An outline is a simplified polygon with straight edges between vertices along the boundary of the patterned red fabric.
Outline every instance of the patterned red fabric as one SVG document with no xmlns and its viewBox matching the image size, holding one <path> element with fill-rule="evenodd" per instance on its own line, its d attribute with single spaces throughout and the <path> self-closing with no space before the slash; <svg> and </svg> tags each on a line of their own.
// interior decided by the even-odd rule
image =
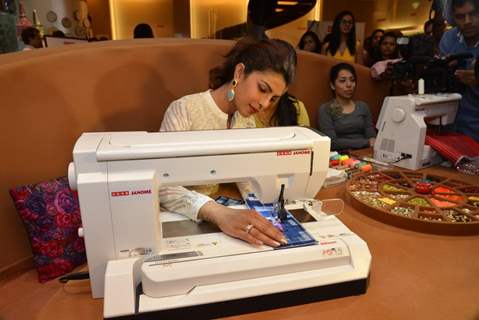
<svg viewBox="0 0 479 320">
<path fill-rule="evenodd" d="M 428 133 L 426 137 L 426 144 L 430 145 L 430 146 L 440 154 L 447 159 L 451 161 L 455 164 L 464 157 L 475 157 L 479 156 L 479 144 L 473 139 L 468 136 L 461 134 L 456 133 L 438 134 Z"/>
<path fill-rule="evenodd" d="M 38 272 L 39 282 L 44 282 L 70 272 L 77 266 L 86 262 L 86 257 L 83 239 L 79 238 L 77 231 L 81 224 L 80 214 L 77 195 L 69 187 L 66 176 L 52 180 L 30 185 L 20 186 L 9 190 L 17 210 L 26 228 L 32 248 L 34 263 Z"/>
</svg>

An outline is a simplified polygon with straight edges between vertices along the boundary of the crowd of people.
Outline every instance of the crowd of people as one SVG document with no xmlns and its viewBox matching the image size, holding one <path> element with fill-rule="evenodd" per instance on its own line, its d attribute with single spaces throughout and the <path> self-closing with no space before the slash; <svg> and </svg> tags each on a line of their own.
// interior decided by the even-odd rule
<svg viewBox="0 0 479 320">
<path fill-rule="evenodd" d="M 296 50 L 287 42 L 275 39 L 254 40 L 246 38 L 239 41 L 225 57 L 225 61 L 210 71 L 209 90 L 188 95 L 171 102 L 161 124 L 160 131 L 204 130 L 298 125 L 310 126 L 309 117 L 301 97 L 296 97 L 287 91 L 295 77 L 297 61 Z M 301 38 L 297 48 L 338 59 L 338 63 L 331 68 L 329 80 L 332 98 L 319 106 L 318 129 L 330 137 L 333 150 L 355 149 L 374 146 L 376 134 L 370 110 L 366 103 L 354 99 L 357 82 L 356 71 L 353 64 L 364 64 L 376 72 L 375 79 L 384 80 L 391 75 L 391 65 L 402 58 L 398 43 L 401 34 L 396 31 L 376 30 L 360 45 L 356 39 L 355 20 L 353 12 L 343 11 L 335 17 L 331 32 L 322 42 L 314 32 L 308 31 Z M 215 223 L 224 233 L 255 245 L 279 246 L 286 243 L 284 235 L 256 211 L 232 209 L 218 204 L 207 195 L 181 187 L 169 187 L 160 190 L 160 202 L 167 210 L 183 214 L 195 221 L 205 220 Z M 445 32 L 440 41 L 432 41 L 437 45 L 433 54 L 439 53 L 444 56 L 467 52 L 472 53 L 475 58 L 479 55 L 479 0 L 452 0 L 449 14 L 454 27 Z M 456 122 L 456 130 L 470 136 L 479 142 L 479 84 L 471 63 L 459 66 L 455 76 L 463 85 L 462 98 Z M 29 49 L 37 46 L 39 36 L 36 32 L 25 33 L 21 35 Z M 152 29 L 145 25 L 139 25 L 135 30 L 135 38 L 153 37 Z M 432 35 L 436 23 L 428 21 L 425 25 L 425 36 Z"/>
<path fill-rule="evenodd" d="M 226 56 L 226 61 L 210 72 L 210 90 L 186 96 L 172 102 L 166 112 L 160 131 L 219 129 L 292 125 L 309 125 L 308 115 L 300 98 L 292 96 L 288 91 L 288 87 L 294 80 L 296 65 L 296 53 L 292 46 L 285 41 L 266 38 L 258 41 L 240 40 Z M 355 21 L 352 12 L 344 11 L 336 16 L 331 33 L 322 43 L 317 35 L 311 32 L 305 33 L 298 44 L 298 49 L 324 54 L 339 60 L 330 70 L 329 84 L 332 92 L 332 99 L 319 106 L 318 119 L 318 129 L 330 137 L 333 150 L 355 149 L 374 146 L 376 133 L 369 107 L 363 102 L 354 99 L 357 81 L 356 71 L 352 63 L 364 63 L 372 68 L 382 62 L 384 70 L 378 79 L 385 79 L 391 73 L 390 63 L 402 58 L 398 45 L 398 39 L 401 35 L 396 32 L 375 30 L 362 47 L 357 42 L 355 36 Z M 267 245 L 276 247 L 286 243 L 285 237 L 254 210 L 236 210 L 218 204 L 206 195 L 180 187 L 161 189 L 160 196 L 162 205 L 168 210 L 182 213 L 196 221 L 206 220 L 215 223 L 224 233 L 255 245 Z M 452 0 L 450 11 L 455 27 L 444 33 L 434 52 L 444 55 L 467 52 L 479 55 L 479 0 Z M 460 103 L 456 129 L 478 140 L 479 128 L 479 88 L 477 78 L 471 66 L 460 66 L 455 75 L 464 85 L 463 97 Z M 425 37 L 431 30 L 431 21 L 425 24 Z"/>
<path fill-rule="evenodd" d="M 453 90 L 462 94 L 453 130 L 464 134 L 479 142 L 479 63 L 475 62 L 479 54 L 479 0 L 449 0 L 443 13 L 448 23 L 441 18 L 434 17 L 424 22 L 424 33 L 410 37 L 404 37 L 400 31 L 376 29 L 361 44 L 356 38 L 354 13 L 348 11 L 344 11 L 337 14 L 333 22 L 331 32 L 321 40 L 314 32 L 308 31 L 302 36 L 297 49 L 323 54 L 344 62 L 362 64 L 370 69 L 370 75 L 374 80 L 391 82 L 391 94 L 417 93 L 416 79 L 402 79 L 404 75 L 398 75 L 393 71 L 401 64 L 417 60 L 417 64 L 423 67 L 427 60 L 431 61 L 429 68 L 434 67 L 434 59 L 446 59 L 452 56 L 469 54 L 469 58 L 453 59 L 446 67 L 454 72 L 451 76 L 456 83 Z M 333 147 L 338 148 L 347 147 L 341 142 L 334 140 L 341 136 L 342 126 L 336 118 L 337 106 L 345 102 L 335 93 L 335 101 L 321 106 L 319 123 L 322 130 L 333 138 Z M 342 108 L 343 116 L 350 113 L 348 108 Z M 364 139 L 368 136 L 369 132 L 363 138 L 361 145 L 366 146 Z M 350 69 L 351 79 L 355 78 L 353 73 Z M 349 147 L 358 146 L 355 141 Z M 351 91 L 355 86 L 351 84 Z M 435 88 L 439 91 L 444 88 Z M 448 24 L 450 29 L 446 31 Z M 330 83 L 335 84 L 334 79 Z M 344 138 L 349 139 L 348 134 Z M 340 120 L 344 121 L 341 115 Z M 331 119 L 334 125 L 330 124 Z"/>
</svg>

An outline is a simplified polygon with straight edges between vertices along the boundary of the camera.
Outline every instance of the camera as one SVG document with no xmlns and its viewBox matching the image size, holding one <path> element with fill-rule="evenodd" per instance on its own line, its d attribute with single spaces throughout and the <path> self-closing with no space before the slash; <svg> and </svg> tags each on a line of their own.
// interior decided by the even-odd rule
<svg viewBox="0 0 479 320">
<path fill-rule="evenodd" d="M 425 93 L 453 92 L 458 92 L 462 91 L 464 85 L 455 77 L 454 72 L 458 69 L 462 69 L 466 68 L 473 57 L 472 53 L 461 53 L 445 57 L 434 57 L 414 55 L 407 59 L 393 65 L 392 73 L 391 77 L 394 84 L 397 80 L 408 79 L 414 82 L 422 78 L 425 82 Z"/>
</svg>

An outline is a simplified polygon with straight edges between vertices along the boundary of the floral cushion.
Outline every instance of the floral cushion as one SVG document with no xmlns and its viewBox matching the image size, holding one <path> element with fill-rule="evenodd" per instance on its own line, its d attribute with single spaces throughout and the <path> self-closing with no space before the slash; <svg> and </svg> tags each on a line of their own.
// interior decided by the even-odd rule
<svg viewBox="0 0 479 320">
<path fill-rule="evenodd" d="M 37 269 L 40 282 L 44 282 L 65 274 L 86 261 L 84 242 L 78 235 L 77 230 L 81 225 L 81 221 L 77 194 L 70 189 L 66 177 L 60 177 L 52 180 L 36 184 L 17 187 L 10 190 L 10 194 L 14 200 L 16 208 L 26 228 L 32 248 L 34 263 Z"/>
</svg>

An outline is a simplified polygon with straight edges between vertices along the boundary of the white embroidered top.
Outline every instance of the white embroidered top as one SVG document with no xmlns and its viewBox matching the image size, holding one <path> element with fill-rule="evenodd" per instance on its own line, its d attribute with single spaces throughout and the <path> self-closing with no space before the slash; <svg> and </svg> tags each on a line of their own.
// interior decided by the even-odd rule
<svg viewBox="0 0 479 320">
<path fill-rule="evenodd" d="M 188 95 L 172 102 L 166 111 L 161 126 L 160 131 L 184 131 L 205 130 L 226 129 L 227 125 L 228 115 L 221 110 L 215 102 L 211 94 L 211 90 L 199 93 Z M 179 186 L 161 188 L 159 193 L 161 206 L 168 211 L 182 214 L 197 222 L 198 213 L 201 207 L 208 201 L 213 201 L 210 197 L 194 191 Z M 236 111 L 231 122 L 231 128 L 255 128 L 255 123 L 254 117 L 243 117 Z"/>
</svg>

